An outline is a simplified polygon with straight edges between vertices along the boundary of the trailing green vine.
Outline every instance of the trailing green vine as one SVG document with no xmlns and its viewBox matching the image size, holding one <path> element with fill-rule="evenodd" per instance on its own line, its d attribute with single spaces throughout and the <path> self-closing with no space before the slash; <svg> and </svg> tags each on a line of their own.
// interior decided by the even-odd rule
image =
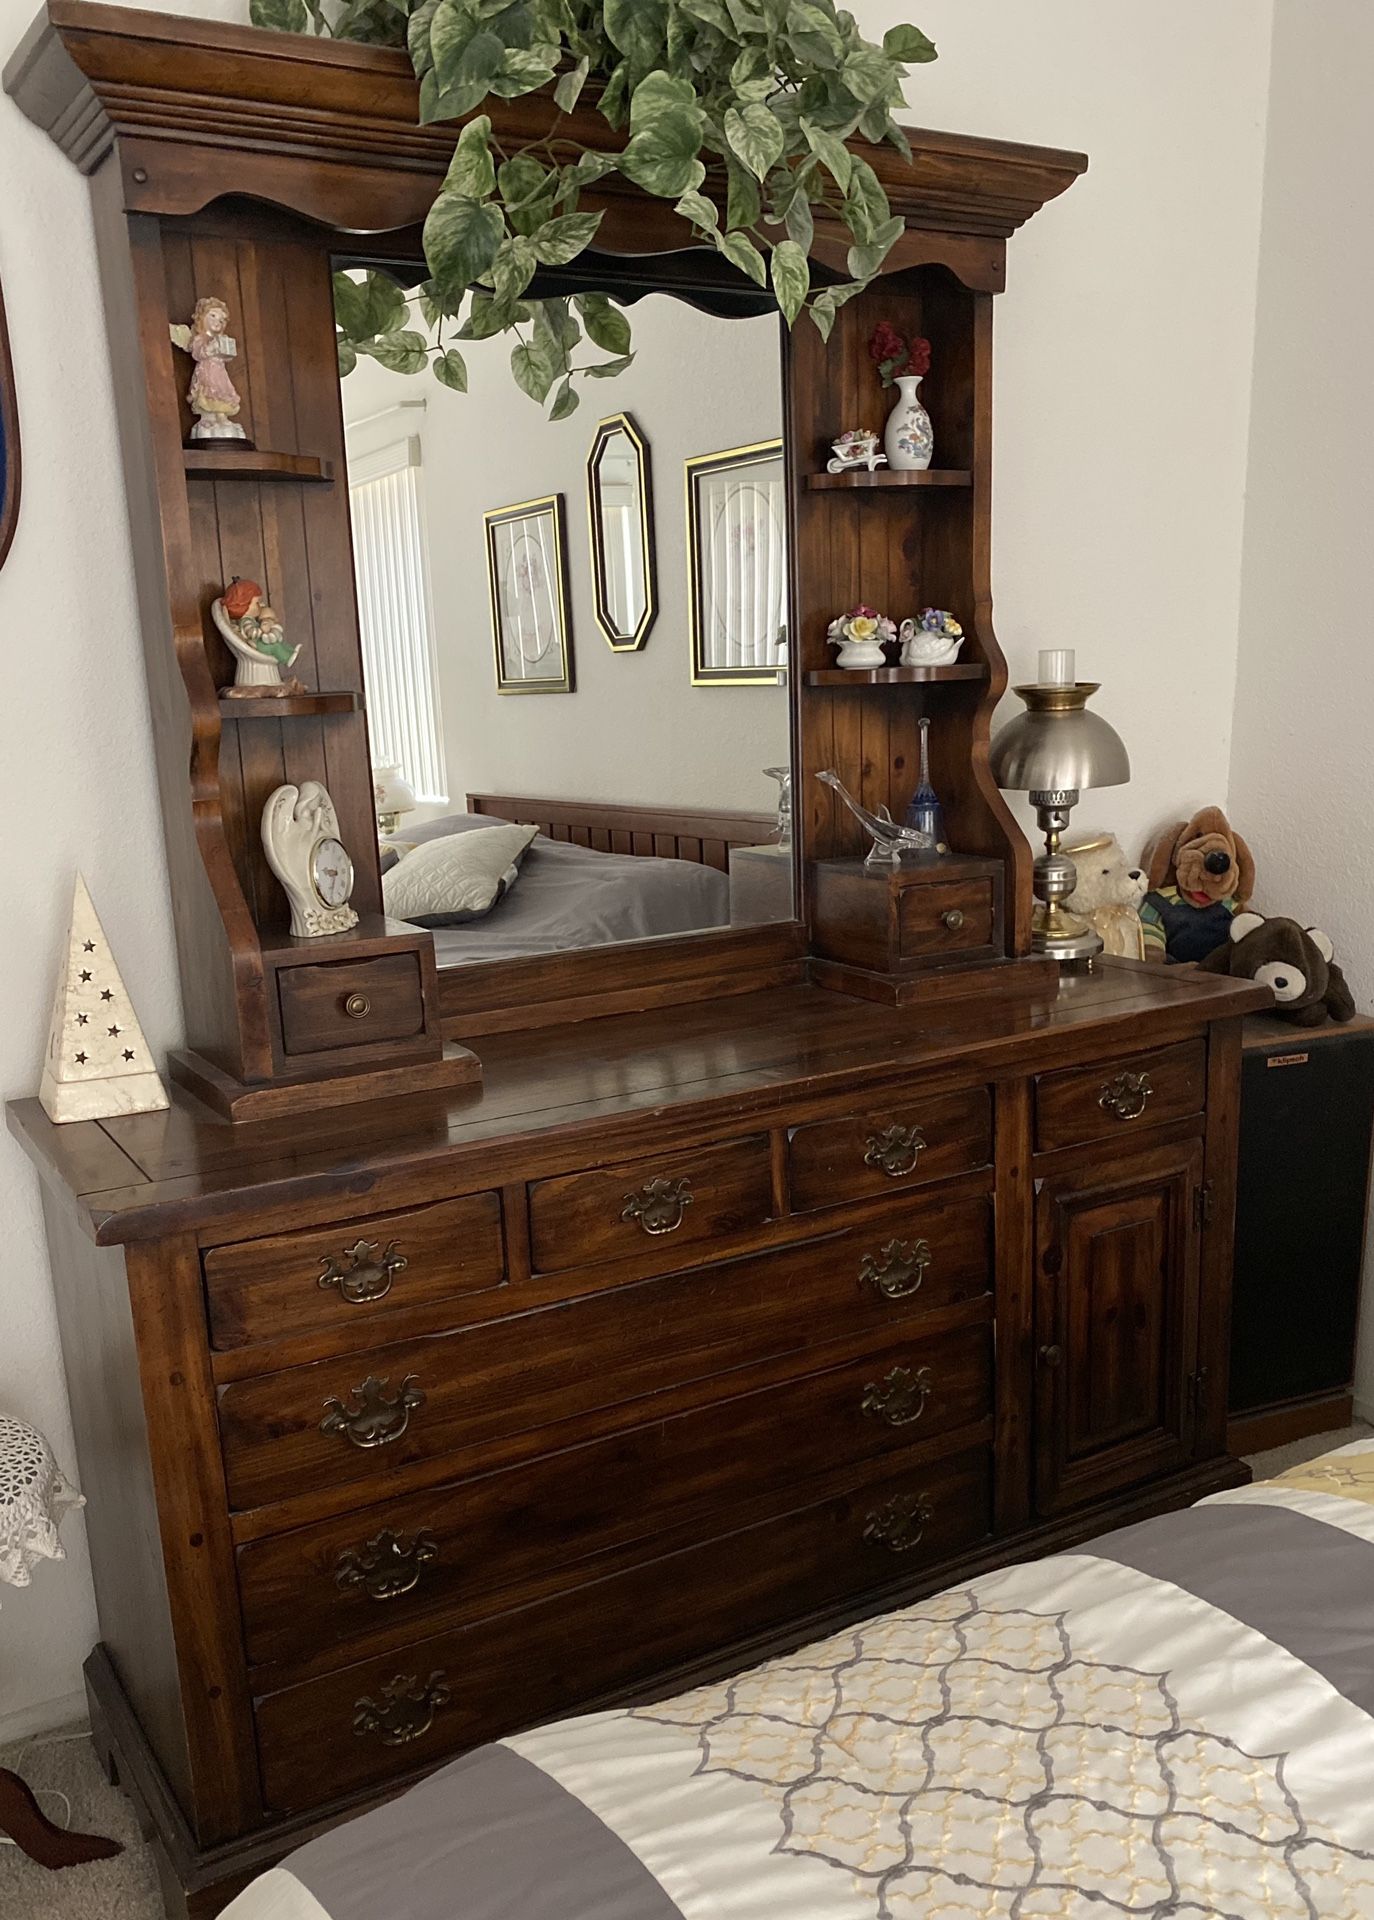
<svg viewBox="0 0 1374 1920">
<path fill-rule="evenodd" d="M 909 65 L 934 60 L 937 49 L 915 26 L 897 25 L 875 46 L 833 0 L 420 0 L 249 0 L 254 24 L 408 47 L 418 77 L 422 121 L 465 120 L 448 171 L 424 226 L 424 248 L 430 276 L 416 298 L 428 335 L 413 327 L 405 294 L 383 273 L 335 277 L 340 364 L 346 374 L 363 353 L 401 371 L 419 371 L 427 361 L 444 385 L 466 391 L 467 369 L 459 343 L 513 333 L 512 371 L 522 389 L 559 419 L 577 408 L 576 379 L 618 374 L 633 359 L 630 322 L 603 294 L 532 300 L 525 297 L 540 266 L 567 266 L 594 243 L 603 215 L 580 207 L 582 192 L 617 170 L 650 195 L 670 201 L 686 225 L 774 298 L 790 326 L 805 312 L 827 338 L 839 309 L 877 275 L 902 229 L 872 166 L 845 144 L 854 135 L 908 152 L 894 115 Z M 559 112 L 545 140 L 514 153 L 505 151 L 482 104 L 551 88 Z M 839 221 L 849 234 L 847 281 L 814 287 L 809 256 L 817 214 Z M 580 142 L 566 121 L 584 93 L 609 127 L 626 136 L 619 150 L 607 153 Z M 588 364 L 573 357 L 586 342 L 611 356 Z"/>
</svg>

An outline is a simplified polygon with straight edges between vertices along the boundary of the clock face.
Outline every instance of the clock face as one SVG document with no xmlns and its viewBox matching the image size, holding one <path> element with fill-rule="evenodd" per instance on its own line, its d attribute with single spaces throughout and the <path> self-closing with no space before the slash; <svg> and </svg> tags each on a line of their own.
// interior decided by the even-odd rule
<svg viewBox="0 0 1374 1920">
<path fill-rule="evenodd" d="M 337 838 L 325 837 L 317 842 L 312 852 L 310 872 L 314 889 L 325 906 L 333 908 L 346 904 L 351 894 L 353 883 L 353 869 L 350 857 Z"/>
</svg>

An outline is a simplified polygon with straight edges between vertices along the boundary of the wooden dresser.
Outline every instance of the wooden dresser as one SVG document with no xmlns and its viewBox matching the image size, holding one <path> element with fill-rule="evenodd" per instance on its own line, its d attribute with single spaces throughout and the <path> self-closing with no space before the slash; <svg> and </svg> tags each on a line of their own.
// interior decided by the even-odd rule
<svg viewBox="0 0 1374 1920">
<path fill-rule="evenodd" d="M 1239 1018 L 1260 996 L 1251 986 L 1115 962 L 1036 997 L 904 1013 L 804 987 L 482 1041 L 483 1089 L 236 1129 L 180 1095 L 169 1113 L 55 1128 L 31 1101 L 10 1115 L 43 1174 L 104 1640 L 88 1666 L 97 1738 L 153 1825 L 173 1896 L 203 1914 L 320 1820 L 465 1747 L 540 1719 L 733 1666 L 982 1565 L 1061 1544 L 1243 1479 L 1224 1449 Z"/>
</svg>

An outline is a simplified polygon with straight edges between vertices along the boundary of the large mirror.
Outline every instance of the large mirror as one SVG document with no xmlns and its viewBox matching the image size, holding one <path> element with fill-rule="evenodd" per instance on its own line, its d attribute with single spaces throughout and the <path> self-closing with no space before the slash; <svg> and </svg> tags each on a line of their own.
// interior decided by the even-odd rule
<svg viewBox="0 0 1374 1920">
<path fill-rule="evenodd" d="M 783 797 L 789 780 L 788 614 L 780 324 L 776 312 L 724 316 L 665 293 L 634 295 L 634 362 L 612 382 L 581 381 L 582 407 L 552 421 L 513 383 L 508 338 L 463 343 L 469 391 L 447 391 L 427 370 L 399 372 L 364 354 L 342 383 L 355 563 L 388 912 L 433 928 L 439 965 L 458 966 L 793 919 L 793 861 Z"/>
</svg>

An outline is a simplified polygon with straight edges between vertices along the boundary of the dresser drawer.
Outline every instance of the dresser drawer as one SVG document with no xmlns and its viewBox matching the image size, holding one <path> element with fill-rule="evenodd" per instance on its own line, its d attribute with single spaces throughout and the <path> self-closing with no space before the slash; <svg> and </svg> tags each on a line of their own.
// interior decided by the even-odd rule
<svg viewBox="0 0 1374 1920">
<path fill-rule="evenodd" d="M 350 1484 L 389 1474 L 396 1466 L 504 1438 L 777 1357 L 888 1327 L 900 1318 L 987 1294 L 991 1272 L 991 1206 L 986 1199 L 903 1209 L 880 1224 L 725 1264 L 650 1280 L 460 1331 L 355 1353 L 227 1385 L 220 1390 L 220 1426 L 231 1503 L 241 1509 L 300 1494 L 321 1483 Z"/>
<path fill-rule="evenodd" d="M 419 954 L 405 953 L 368 959 L 300 965 L 281 969 L 277 972 L 283 1051 L 290 1056 L 417 1036 L 424 1028 L 424 1009 Z"/>
<path fill-rule="evenodd" d="M 378 1320 L 399 1309 L 435 1304 L 451 1297 L 486 1292 L 506 1284 L 500 1200 L 495 1193 L 481 1193 L 430 1206 L 209 1250 L 203 1260 L 213 1346 L 226 1350 L 323 1328 L 337 1329 L 342 1345 L 376 1340 Z"/>
<path fill-rule="evenodd" d="M 903 961 L 958 954 L 992 945 L 995 931 L 994 883 L 991 877 L 976 877 L 908 886 L 898 895 L 897 912 L 898 954 Z"/>
<path fill-rule="evenodd" d="M 904 1579 L 914 1584 L 926 1569 L 988 1537 L 991 1525 L 991 1459 L 981 1446 L 930 1465 L 861 1479 L 850 1491 L 540 1602 L 515 1616 L 501 1615 L 258 1699 L 255 1707 L 265 1800 L 276 1811 L 295 1812 L 438 1762 L 447 1755 L 576 1708 L 604 1693 L 631 1692 L 653 1675 L 716 1652 L 763 1630 L 854 1598 Z"/>
<path fill-rule="evenodd" d="M 1206 1047 L 1201 1039 L 1156 1051 L 1117 1059 L 1089 1068 L 1076 1068 L 1035 1077 L 1035 1121 L 1037 1150 L 1048 1151 L 1120 1136 L 1133 1127 L 1143 1127 L 1202 1114 L 1206 1100 Z"/>
<path fill-rule="evenodd" d="M 537 1271 L 550 1272 L 656 1251 L 663 1269 L 678 1264 L 682 1247 L 758 1227 L 771 1216 L 770 1146 L 765 1136 L 753 1136 L 716 1146 L 673 1151 L 651 1160 L 633 1160 L 540 1181 L 529 1186 L 532 1262 Z"/>
<path fill-rule="evenodd" d="M 853 1116 L 802 1126 L 792 1133 L 789 1148 L 792 1205 L 799 1210 L 808 1210 L 960 1174 L 989 1164 L 992 1156 L 992 1112 L 988 1089 L 981 1088 L 925 1099 L 896 1094 L 891 1101 Z"/>
<path fill-rule="evenodd" d="M 903 1330 L 813 1375 L 735 1395 L 615 1436 L 481 1477 L 432 1489 L 248 1546 L 237 1557 L 249 1662 L 287 1664 L 320 1658 L 370 1640 L 434 1630 L 435 1615 L 454 1625 L 540 1599 L 566 1586 L 569 1566 L 596 1557 L 598 1576 L 645 1556 L 647 1540 L 665 1529 L 695 1522 L 705 1538 L 719 1532 L 744 1503 L 789 1495 L 812 1478 L 869 1457 L 901 1452 L 989 1417 L 992 1410 L 992 1337 L 987 1323 L 930 1336 L 908 1321 Z"/>
</svg>

